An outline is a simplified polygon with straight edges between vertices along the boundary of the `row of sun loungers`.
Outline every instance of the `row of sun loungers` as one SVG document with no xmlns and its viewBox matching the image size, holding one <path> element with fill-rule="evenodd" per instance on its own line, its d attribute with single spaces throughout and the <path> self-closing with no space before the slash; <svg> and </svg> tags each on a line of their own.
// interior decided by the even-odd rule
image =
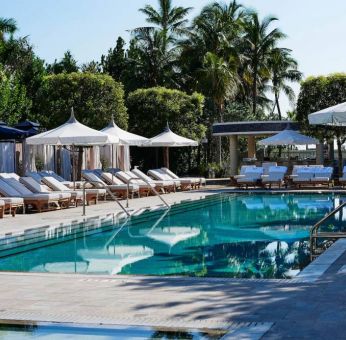
<svg viewBox="0 0 346 340">
<path fill-rule="evenodd" d="M 294 166 L 291 176 L 287 176 L 287 167 L 285 166 L 270 165 L 265 167 L 247 166 L 242 166 L 239 175 L 233 177 L 234 184 L 238 186 L 244 186 L 247 188 L 251 186 L 271 187 L 276 184 L 278 187 L 292 185 L 299 188 L 303 186 L 308 186 L 325 185 L 329 186 L 332 182 L 333 168 L 316 165 L 317 166 Z M 345 184 L 346 182 L 346 175 L 345 177 Z"/>
<path fill-rule="evenodd" d="M 148 196 L 153 189 L 163 193 L 167 193 L 181 189 L 188 189 L 197 188 L 203 181 L 203 179 L 187 178 L 180 180 L 175 174 L 171 172 L 174 178 L 169 176 L 164 170 L 160 169 L 151 170 L 158 176 L 150 177 L 138 169 L 124 172 L 118 169 L 111 169 L 107 172 L 100 170 L 86 170 L 82 172 L 83 181 L 73 183 L 64 179 L 52 171 L 32 172 L 28 172 L 23 178 L 14 173 L 0 173 L 0 219 L 5 213 L 9 213 L 15 216 L 17 209 L 30 210 L 40 212 L 55 209 L 60 209 L 78 205 L 83 202 L 83 185 L 85 185 L 85 200 L 87 204 L 96 203 L 100 200 L 106 200 L 108 192 L 110 192 L 118 197 L 125 198 L 129 195 L 130 197 L 139 196 Z"/>
</svg>

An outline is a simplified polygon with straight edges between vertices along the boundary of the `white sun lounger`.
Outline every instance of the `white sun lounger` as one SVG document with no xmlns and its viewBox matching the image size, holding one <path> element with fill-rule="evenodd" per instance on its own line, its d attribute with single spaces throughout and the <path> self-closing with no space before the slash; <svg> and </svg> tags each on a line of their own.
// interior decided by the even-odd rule
<svg viewBox="0 0 346 340">
<path fill-rule="evenodd" d="M 157 189 L 167 192 L 175 191 L 175 184 L 173 180 L 166 180 L 168 181 L 162 180 L 155 180 L 153 179 L 149 176 L 144 173 L 139 169 L 137 167 L 130 171 L 137 177 L 149 183 L 154 184 L 156 185 Z"/>
<path fill-rule="evenodd" d="M 91 181 L 93 186 L 97 188 L 108 188 L 112 193 L 117 195 L 121 197 L 126 197 L 127 193 L 127 185 L 125 188 L 124 185 L 115 185 L 113 184 L 109 185 L 106 183 L 99 177 L 96 174 L 89 170 L 82 171 L 82 175 L 86 180 Z"/>
<path fill-rule="evenodd" d="M 30 190 L 35 193 L 55 193 L 60 194 L 61 198 L 66 198 L 70 197 L 70 202 L 68 203 L 72 203 L 76 207 L 79 201 L 80 203 L 83 199 L 83 194 L 81 191 L 65 190 L 56 190 L 52 191 L 52 189 L 48 186 L 39 182 L 37 182 L 34 178 L 30 177 L 22 177 L 21 176 L 20 181 L 21 182 Z"/>
<path fill-rule="evenodd" d="M 245 171 L 244 176 L 242 176 L 236 179 L 237 185 L 240 186 L 244 186 L 247 188 L 250 186 L 256 187 L 258 185 L 262 178 L 263 172 L 263 168 L 261 167 L 256 167 L 252 168 L 249 168 L 245 169 Z"/>
<path fill-rule="evenodd" d="M 202 177 L 180 177 L 178 176 L 169 169 L 164 167 L 160 168 L 169 175 L 172 179 L 183 180 L 190 180 L 192 181 L 192 185 L 196 188 L 199 188 L 203 183 L 205 186 L 206 182 L 206 179 Z"/>
<path fill-rule="evenodd" d="M 280 188 L 284 183 L 284 178 L 287 172 L 287 167 L 285 166 L 270 166 L 267 171 L 267 174 L 263 174 L 261 177 L 262 179 L 262 183 L 264 186 L 268 185 L 270 189 L 273 184 L 277 184 Z"/>
<path fill-rule="evenodd" d="M 17 199 L 22 198 L 26 207 L 31 206 L 35 208 L 39 212 L 45 210 L 49 210 L 53 206 L 55 209 L 60 207 L 59 203 L 60 199 L 59 195 L 53 194 L 34 194 L 22 184 L 13 178 L 0 178 L 0 192 L 2 195 L 14 198 L 19 202 Z"/>
<path fill-rule="evenodd" d="M 139 189 L 140 195 L 144 194 L 144 195 L 148 196 L 152 189 L 156 187 L 155 184 L 148 184 L 141 180 L 135 178 L 137 177 L 133 174 L 129 174 L 126 172 L 122 171 L 118 171 L 114 173 L 117 177 L 125 183 L 135 184 L 138 185 Z"/>
<path fill-rule="evenodd" d="M 173 180 L 176 186 L 176 188 L 180 188 L 182 190 L 187 190 L 192 188 L 192 184 L 191 180 L 187 180 L 173 179 L 167 173 L 161 169 L 152 169 L 148 171 L 148 174 L 154 178 L 154 179 L 164 181 L 169 180 Z"/>
</svg>

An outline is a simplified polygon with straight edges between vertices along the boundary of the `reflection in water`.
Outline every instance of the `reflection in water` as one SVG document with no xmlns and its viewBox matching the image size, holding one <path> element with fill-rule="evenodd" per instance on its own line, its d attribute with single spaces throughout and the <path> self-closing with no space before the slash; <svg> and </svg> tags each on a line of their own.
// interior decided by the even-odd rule
<svg viewBox="0 0 346 340">
<path fill-rule="evenodd" d="M 309 253 L 307 240 L 309 233 L 309 229 L 339 202 L 340 197 L 331 195 L 263 194 L 243 195 L 222 195 L 184 205 L 175 205 L 169 212 L 157 211 L 132 218 L 124 227 L 118 226 L 102 230 L 98 233 L 28 251 L 0 259 L 0 270 L 44 272 L 62 272 L 159 275 L 184 275 L 259 278 L 280 278 L 296 276 L 307 263 Z M 325 228 L 336 228 L 342 224 L 345 219 L 341 211 Z"/>
</svg>

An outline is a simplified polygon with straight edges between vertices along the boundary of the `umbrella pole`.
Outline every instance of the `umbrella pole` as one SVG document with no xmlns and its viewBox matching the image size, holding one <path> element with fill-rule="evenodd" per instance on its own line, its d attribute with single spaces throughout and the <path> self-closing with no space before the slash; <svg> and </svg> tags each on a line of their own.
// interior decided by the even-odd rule
<svg viewBox="0 0 346 340">
<path fill-rule="evenodd" d="M 76 171 L 75 166 L 75 147 L 73 143 L 72 146 L 73 165 L 72 163 L 73 170 L 72 172 L 73 178 L 73 187 L 75 191 L 76 183 L 76 176 L 75 169 Z"/>
<path fill-rule="evenodd" d="M 169 169 L 169 149 L 170 148 L 166 147 L 164 149 L 164 166 Z"/>
<path fill-rule="evenodd" d="M 112 172 L 111 170 L 112 176 L 112 185 L 114 182 L 114 173 L 113 169 L 114 165 L 114 144 L 112 144 L 111 147 L 111 164 Z"/>
</svg>

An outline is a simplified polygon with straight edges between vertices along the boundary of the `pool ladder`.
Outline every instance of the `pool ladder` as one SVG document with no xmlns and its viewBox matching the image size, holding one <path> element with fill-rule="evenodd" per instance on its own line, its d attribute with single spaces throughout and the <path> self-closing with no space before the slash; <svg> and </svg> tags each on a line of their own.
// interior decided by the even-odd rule
<svg viewBox="0 0 346 340">
<path fill-rule="evenodd" d="M 83 192 L 83 212 L 82 216 L 85 216 L 86 214 L 86 185 L 89 184 L 93 185 L 97 188 L 104 188 L 109 195 L 119 206 L 127 216 L 128 217 L 130 217 L 130 213 L 127 210 L 121 203 L 118 199 L 112 192 L 107 185 L 104 185 L 103 183 L 96 181 L 91 181 L 88 180 L 84 181 L 82 186 Z"/>
<path fill-rule="evenodd" d="M 338 207 L 328 214 L 313 226 L 310 231 L 310 255 L 311 261 L 313 260 L 321 254 L 325 249 L 319 247 L 318 243 L 318 239 L 324 239 L 335 240 L 341 238 L 346 238 L 346 232 L 323 232 L 319 231 L 320 226 L 327 220 L 331 217 L 333 216 L 341 210 L 346 206 L 346 202 L 342 202 Z"/>
</svg>

